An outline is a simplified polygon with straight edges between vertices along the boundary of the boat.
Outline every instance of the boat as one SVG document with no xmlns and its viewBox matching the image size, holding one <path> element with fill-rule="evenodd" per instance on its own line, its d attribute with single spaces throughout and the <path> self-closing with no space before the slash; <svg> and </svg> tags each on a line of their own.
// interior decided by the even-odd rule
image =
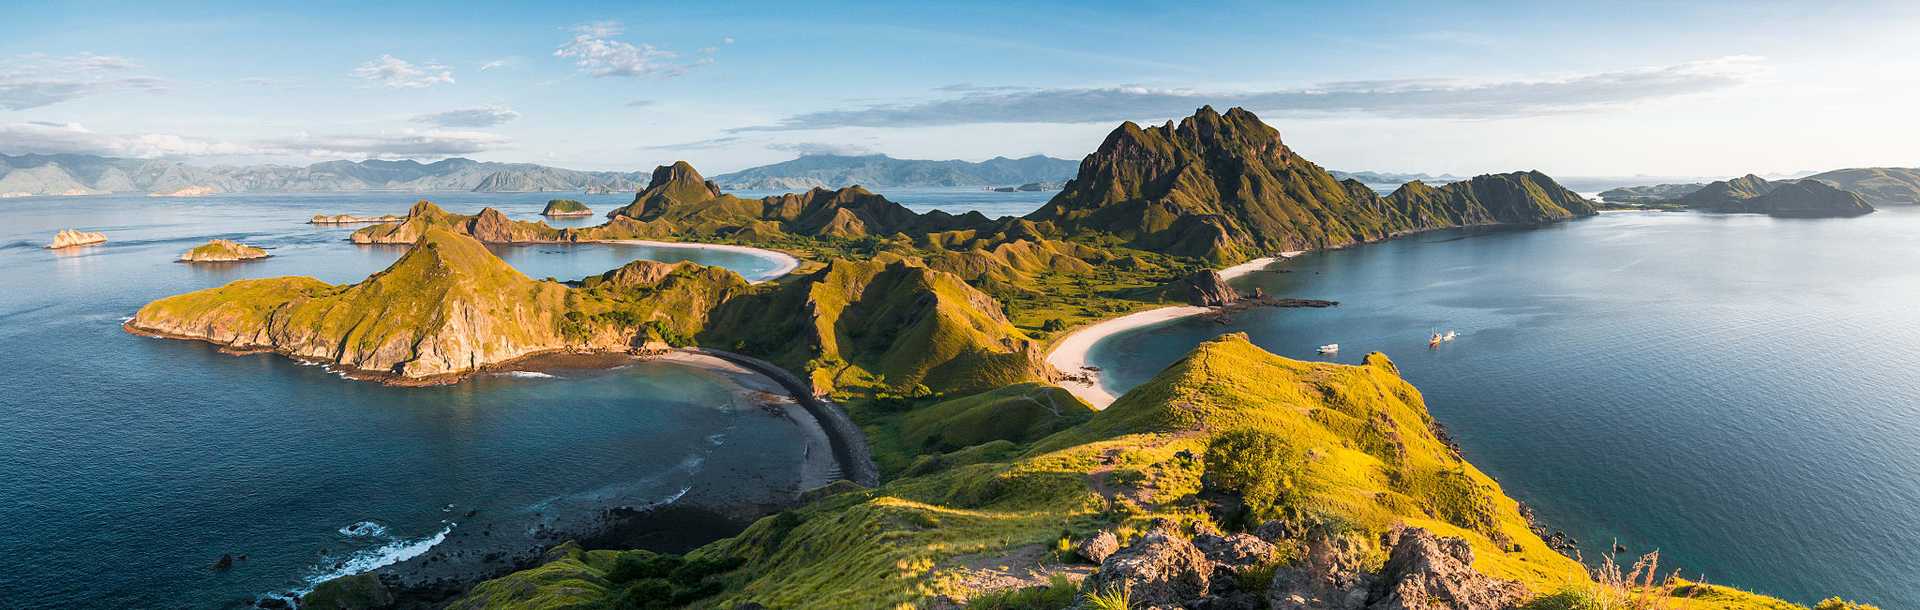
<svg viewBox="0 0 1920 610">
<path fill-rule="evenodd" d="M 1457 337 L 1457 333 L 1455 331 L 1449 330 L 1440 338 L 1444 341 L 1452 341 Z"/>
<path fill-rule="evenodd" d="M 1431 336 L 1429 343 L 1429 348 L 1437 347 L 1443 340 L 1442 334 L 1436 333 Z"/>
<path fill-rule="evenodd" d="M 1318 353 L 1323 354 L 1331 354 L 1339 352 L 1339 346 L 1336 342 L 1335 344 L 1328 344 L 1320 346 L 1317 349 Z"/>
</svg>

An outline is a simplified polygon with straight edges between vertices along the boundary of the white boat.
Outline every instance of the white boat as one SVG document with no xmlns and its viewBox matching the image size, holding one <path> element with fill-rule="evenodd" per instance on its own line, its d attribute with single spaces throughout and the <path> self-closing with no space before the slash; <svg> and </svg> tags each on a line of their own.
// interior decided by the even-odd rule
<svg viewBox="0 0 1920 610">
<path fill-rule="evenodd" d="M 1444 341 L 1453 341 L 1457 336 L 1457 332 L 1450 330 L 1440 337 Z"/>
<path fill-rule="evenodd" d="M 1328 354 L 1337 353 L 1339 350 L 1339 346 L 1336 342 L 1335 344 L 1330 344 L 1319 346 L 1317 349 L 1318 353 L 1323 354 Z"/>
</svg>

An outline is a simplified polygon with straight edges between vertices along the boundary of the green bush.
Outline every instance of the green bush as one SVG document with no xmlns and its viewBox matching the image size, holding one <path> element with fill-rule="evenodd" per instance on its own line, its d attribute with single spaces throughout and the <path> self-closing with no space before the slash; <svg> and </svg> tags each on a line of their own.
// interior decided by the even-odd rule
<svg viewBox="0 0 1920 610">
<path fill-rule="evenodd" d="M 1279 516 L 1294 494 L 1303 462 L 1303 455 L 1281 436 L 1265 431 L 1247 429 L 1230 431 L 1216 436 L 1209 442 L 1204 459 L 1203 483 L 1207 488 L 1240 496 L 1246 506 L 1248 518 L 1257 521 Z"/>
</svg>

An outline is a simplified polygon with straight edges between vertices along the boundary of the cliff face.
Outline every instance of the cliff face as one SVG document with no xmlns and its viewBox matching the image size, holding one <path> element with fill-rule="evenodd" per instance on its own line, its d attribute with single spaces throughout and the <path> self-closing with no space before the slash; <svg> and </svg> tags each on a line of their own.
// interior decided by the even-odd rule
<svg viewBox="0 0 1920 610">
<path fill-rule="evenodd" d="M 1314 249 L 1382 239 L 1399 232 L 1469 224 L 1550 222 L 1594 213 L 1592 207 L 1537 172 L 1487 176 L 1446 187 L 1427 197 L 1406 196 L 1384 203 L 1362 184 L 1341 182 L 1282 143 L 1278 132 L 1244 109 L 1235 108 L 1222 115 L 1205 106 L 1181 122 L 1143 129 L 1129 121 L 1112 132 L 1098 150 L 1083 161 L 1078 176 L 1057 196 L 1027 219 L 1052 223 L 1060 230 L 1110 233 L 1145 249 L 1226 264 L 1280 251 Z"/>
<path fill-rule="evenodd" d="M 1741 213 L 1759 213 L 1779 217 L 1852 217 L 1874 212 L 1874 208 L 1856 193 L 1841 190 L 1815 179 L 1771 182 L 1750 174 L 1733 180 L 1715 182 L 1677 201 L 1691 208 L 1716 212 Z"/>
</svg>

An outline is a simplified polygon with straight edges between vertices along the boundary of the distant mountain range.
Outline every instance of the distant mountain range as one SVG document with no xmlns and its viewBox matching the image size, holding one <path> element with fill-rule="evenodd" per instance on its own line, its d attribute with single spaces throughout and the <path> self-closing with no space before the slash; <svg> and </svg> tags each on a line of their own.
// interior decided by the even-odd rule
<svg viewBox="0 0 1920 610">
<path fill-rule="evenodd" d="M 857 155 L 814 154 L 787 161 L 715 176 L 711 179 L 722 188 L 733 190 L 770 190 L 803 191 L 814 188 L 835 189 L 857 185 L 869 188 L 902 188 L 980 186 L 1013 186 L 1037 182 L 1062 182 L 1074 176 L 1080 162 L 1037 155 L 1015 159 L 997 157 L 983 161 L 896 159 L 883 154 Z"/>
<path fill-rule="evenodd" d="M 1848 168 L 1812 174 L 1798 181 L 1817 181 L 1840 190 L 1854 193 L 1867 204 L 1875 206 L 1886 205 L 1920 205 L 1920 168 Z M 1710 187 L 1732 185 L 1737 191 L 1742 185 L 1791 183 L 1797 180 L 1778 180 L 1771 183 L 1758 176 L 1748 175 L 1739 178 L 1709 183 L 1685 183 L 1619 187 L 1601 192 L 1600 197 L 1608 203 L 1625 204 L 1644 204 L 1680 201 Z M 1769 187 L 1738 199 L 1749 199 L 1765 194 Z M 1705 194 L 1697 199 L 1708 199 Z"/>
<path fill-rule="evenodd" d="M 1365 184 L 1374 185 L 1397 185 L 1417 181 L 1428 183 L 1449 183 L 1465 179 L 1451 174 L 1444 174 L 1436 176 L 1424 173 L 1405 173 L 1366 171 L 1348 172 L 1337 170 L 1327 170 L 1338 180 L 1355 180 Z"/>
<path fill-rule="evenodd" d="M 564 191 L 635 192 L 650 176 L 645 172 L 588 172 L 521 163 L 482 162 L 460 157 L 424 164 L 410 160 L 327 161 L 306 166 L 262 165 L 201 167 L 173 161 L 118 158 L 73 154 L 0 156 L 0 196 L 57 195 L 87 195 L 111 193 L 192 194 L 247 192 L 454 191 L 511 192 Z"/>
</svg>

